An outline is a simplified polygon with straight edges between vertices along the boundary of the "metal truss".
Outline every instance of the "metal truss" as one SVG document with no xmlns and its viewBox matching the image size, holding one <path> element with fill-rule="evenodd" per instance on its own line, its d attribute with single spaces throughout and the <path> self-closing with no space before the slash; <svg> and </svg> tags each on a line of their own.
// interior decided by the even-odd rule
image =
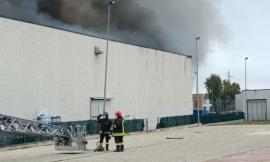
<svg viewBox="0 0 270 162">
<path fill-rule="evenodd" d="M 85 139 L 86 134 L 86 130 L 85 126 L 72 126 L 70 125 L 66 127 L 64 127 L 60 125 L 52 125 L 39 122 L 20 118 L 0 114 L 0 131 L 13 134 L 26 135 L 37 135 L 42 136 L 55 137 L 55 149 L 58 150 L 65 150 L 69 151 L 73 150 L 86 150 L 86 146 L 87 142 Z"/>
</svg>

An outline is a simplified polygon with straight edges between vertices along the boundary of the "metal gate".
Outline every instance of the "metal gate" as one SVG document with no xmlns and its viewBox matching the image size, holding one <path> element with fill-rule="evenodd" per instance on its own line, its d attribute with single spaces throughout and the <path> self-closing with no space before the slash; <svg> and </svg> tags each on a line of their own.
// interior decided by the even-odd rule
<svg viewBox="0 0 270 162">
<path fill-rule="evenodd" d="M 267 120 L 267 104 L 266 100 L 248 100 L 247 103 L 247 113 L 248 121 L 258 121 Z"/>
</svg>

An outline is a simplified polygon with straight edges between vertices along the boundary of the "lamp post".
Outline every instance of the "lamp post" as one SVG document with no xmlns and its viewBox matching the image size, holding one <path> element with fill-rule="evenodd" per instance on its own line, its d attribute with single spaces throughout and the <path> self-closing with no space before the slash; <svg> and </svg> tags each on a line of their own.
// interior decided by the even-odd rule
<svg viewBox="0 0 270 162">
<path fill-rule="evenodd" d="M 198 86 L 198 81 L 199 73 L 198 58 L 198 53 L 197 44 L 199 43 L 197 43 L 200 38 L 199 36 L 197 37 L 196 38 L 196 73 L 197 71 L 196 80 L 196 101 L 197 115 L 198 119 L 197 117 L 198 126 L 200 124 L 200 120 L 199 109 L 199 101 Z"/>
<path fill-rule="evenodd" d="M 111 12 L 110 14 L 111 10 L 111 6 L 115 4 L 115 0 L 108 0 L 108 8 L 107 15 L 108 13 L 107 18 L 107 32 L 106 36 L 107 38 L 106 47 L 106 51 L 105 66 L 105 74 L 104 89 L 104 97 L 103 108 L 103 112 L 107 111 L 106 110 L 106 99 L 107 83 L 107 73 L 108 59 L 109 47 L 108 49 L 109 44 L 110 28 L 110 22 Z"/>
<path fill-rule="evenodd" d="M 215 83 L 212 83 L 212 111 L 215 109 L 214 104 L 214 88 L 213 84 Z"/>
<path fill-rule="evenodd" d="M 246 112 L 245 118 L 246 116 L 246 121 L 248 120 L 247 117 L 248 119 L 248 115 L 247 112 L 248 114 L 247 105 L 246 95 L 247 87 L 247 82 L 246 84 L 247 80 L 247 63 L 248 57 L 246 57 L 245 60 L 245 93 L 244 104 L 244 108 Z"/>
</svg>

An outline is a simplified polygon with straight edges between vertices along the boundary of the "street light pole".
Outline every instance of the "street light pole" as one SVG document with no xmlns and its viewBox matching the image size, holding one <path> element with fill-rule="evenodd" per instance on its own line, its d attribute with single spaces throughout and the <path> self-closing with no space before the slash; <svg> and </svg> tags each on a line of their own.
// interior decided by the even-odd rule
<svg viewBox="0 0 270 162">
<path fill-rule="evenodd" d="M 219 113 L 222 113 L 222 109 L 221 96 L 222 90 L 221 88 L 219 95 L 220 100 L 219 101 Z"/>
<path fill-rule="evenodd" d="M 212 81 L 212 111 L 216 110 L 215 109 L 214 104 L 214 83 Z"/>
<path fill-rule="evenodd" d="M 108 59 L 109 47 L 108 49 L 109 44 L 110 28 L 110 22 L 111 12 L 110 14 L 111 10 L 111 6 L 115 4 L 115 0 L 109 0 L 108 3 L 107 24 L 107 32 L 106 36 L 107 38 L 106 47 L 106 51 L 105 66 L 105 73 L 104 88 L 104 97 L 103 108 L 103 112 L 107 111 L 106 110 L 106 99 L 107 83 L 107 73 Z"/>
<path fill-rule="evenodd" d="M 247 119 L 248 115 L 247 112 L 248 114 L 247 105 L 246 97 L 247 85 L 247 63 L 248 57 L 246 57 L 245 60 L 245 93 L 244 106 L 246 113 L 245 118 L 246 116 L 246 121 L 249 120 Z"/>
<path fill-rule="evenodd" d="M 197 43 L 200 38 L 201 37 L 196 37 L 196 73 L 197 71 L 196 80 L 196 100 L 197 114 L 198 119 L 197 117 L 198 126 L 200 124 L 200 120 L 199 109 L 199 101 L 198 86 L 198 81 L 199 73 L 198 58 L 198 53 L 197 44 L 199 43 Z"/>
</svg>

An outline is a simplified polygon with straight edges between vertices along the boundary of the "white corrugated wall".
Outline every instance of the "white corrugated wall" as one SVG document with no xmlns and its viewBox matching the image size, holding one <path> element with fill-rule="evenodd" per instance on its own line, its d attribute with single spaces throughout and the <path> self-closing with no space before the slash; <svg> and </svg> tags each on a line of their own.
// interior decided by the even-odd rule
<svg viewBox="0 0 270 162">
<path fill-rule="evenodd" d="M 85 120 L 90 118 L 90 98 L 94 98 L 103 97 L 105 55 L 94 56 L 94 47 L 97 46 L 105 53 L 106 49 L 106 40 L 96 38 L 72 33 L 40 26 L 7 19 L 0 18 L 0 103 L 1 113 L 30 119 L 38 112 L 42 112 L 54 115 L 60 115 L 63 120 Z M 121 110 L 123 114 L 143 118 L 149 118 L 150 121 L 156 121 L 157 117 L 179 115 L 185 115 L 192 114 L 192 65 L 191 58 L 166 52 L 109 41 L 108 89 L 107 96 L 111 99 L 107 110 L 112 116 L 114 111 Z"/>
</svg>

